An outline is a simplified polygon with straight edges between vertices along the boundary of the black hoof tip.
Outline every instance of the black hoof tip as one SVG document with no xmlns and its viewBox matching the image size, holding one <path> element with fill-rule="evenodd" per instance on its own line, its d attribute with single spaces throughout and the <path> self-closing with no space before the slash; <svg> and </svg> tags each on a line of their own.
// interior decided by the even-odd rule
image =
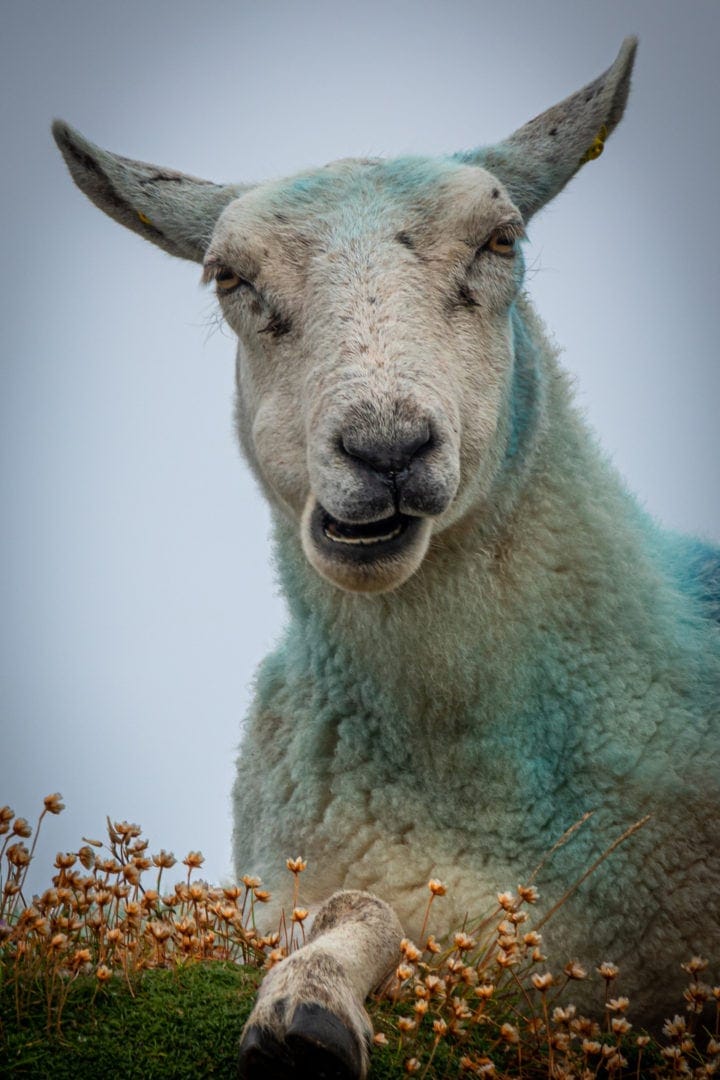
<svg viewBox="0 0 720 1080">
<path fill-rule="evenodd" d="M 240 1080 L 284 1080 L 288 1077 L 295 1075 L 292 1059 L 283 1044 L 268 1029 L 257 1027 L 250 1027 L 244 1034 L 240 1044 L 238 1076 Z"/>
<path fill-rule="evenodd" d="M 286 1036 L 286 1041 L 295 1062 L 298 1076 L 316 1077 L 320 1080 L 360 1080 L 363 1074 L 363 1062 L 361 1048 L 355 1035 L 337 1016 L 327 1009 L 317 1004 L 300 1005 L 296 1010 Z"/>
</svg>

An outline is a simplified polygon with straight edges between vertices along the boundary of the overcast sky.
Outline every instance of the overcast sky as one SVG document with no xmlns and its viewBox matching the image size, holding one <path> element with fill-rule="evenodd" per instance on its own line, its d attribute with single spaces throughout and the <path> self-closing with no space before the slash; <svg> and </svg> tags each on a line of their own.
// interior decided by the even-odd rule
<svg viewBox="0 0 720 1080">
<path fill-rule="evenodd" d="M 232 767 L 254 670 L 284 621 L 269 559 L 269 517 L 232 440 L 231 413 L 234 349 L 230 334 L 215 327 L 211 294 L 200 290 L 198 267 L 167 256 L 103 216 L 74 188 L 48 133 L 51 118 L 62 116 L 98 143 L 120 153 L 218 180 L 260 180 L 343 156 L 446 152 L 499 139 L 607 68 L 626 34 L 639 33 L 640 47 L 628 113 L 598 162 L 590 164 L 530 229 L 530 290 L 577 378 L 579 401 L 622 472 L 650 510 L 671 527 L 720 539 L 717 311 L 719 290 L 717 209 L 720 7 L 716 0 L 619 2 L 580 0 L 406 0 L 233 2 L 30 0 L 4 7 L 0 75 L 3 158 L 2 184 L 2 506 L 3 510 L 0 800 L 32 818 L 48 792 L 61 790 L 69 810 L 48 823 L 41 858 L 102 832 L 105 814 L 142 823 L 153 849 L 203 849 L 210 881 L 229 874 Z"/>
</svg>

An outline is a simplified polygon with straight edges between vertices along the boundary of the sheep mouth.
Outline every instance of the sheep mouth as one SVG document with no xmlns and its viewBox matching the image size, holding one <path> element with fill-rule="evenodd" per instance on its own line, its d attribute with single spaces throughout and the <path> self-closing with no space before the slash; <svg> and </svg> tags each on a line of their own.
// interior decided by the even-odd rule
<svg viewBox="0 0 720 1080">
<path fill-rule="evenodd" d="M 421 518 L 397 512 L 375 521 L 358 523 L 337 519 L 318 503 L 315 507 L 311 521 L 311 530 L 314 541 L 333 557 L 362 562 L 368 562 L 400 552 L 420 528 Z"/>
</svg>

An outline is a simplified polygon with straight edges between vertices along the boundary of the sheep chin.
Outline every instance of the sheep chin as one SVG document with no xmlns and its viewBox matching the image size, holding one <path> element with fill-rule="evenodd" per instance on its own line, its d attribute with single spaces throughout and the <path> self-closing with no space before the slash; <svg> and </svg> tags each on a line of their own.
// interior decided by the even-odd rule
<svg viewBox="0 0 720 1080">
<path fill-rule="evenodd" d="M 432 519 L 422 517 L 409 518 L 401 532 L 386 542 L 374 544 L 353 544 L 333 542 L 327 535 L 323 523 L 326 513 L 312 494 L 308 499 L 301 520 L 301 541 L 306 558 L 319 575 L 334 585 L 348 592 L 369 594 L 392 591 L 404 583 L 421 565 L 428 548 L 432 527 Z"/>
</svg>

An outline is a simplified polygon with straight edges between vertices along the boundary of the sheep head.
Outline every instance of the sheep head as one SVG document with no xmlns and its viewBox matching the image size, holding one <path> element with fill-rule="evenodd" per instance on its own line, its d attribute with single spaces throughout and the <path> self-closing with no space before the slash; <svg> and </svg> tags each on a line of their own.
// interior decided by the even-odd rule
<svg viewBox="0 0 720 1080">
<path fill-rule="evenodd" d="M 523 279 L 522 237 L 528 219 L 563 187 L 585 161 L 597 155 L 623 114 L 636 43 L 628 38 L 611 68 L 588 86 L 530 122 L 501 144 L 440 159 L 346 160 L 287 179 L 248 187 L 214 184 L 102 151 L 60 121 L 54 125 L 54 135 L 77 184 L 106 213 L 171 253 L 203 263 L 203 279 L 214 284 L 225 319 L 238 336 L 237 423 L 242 447 L 270 502 L 293 523 L 308 561 L 324 578 L 347 591 L 374 592 L 395 589 L 420 567 L 431 544 L 471 513 L 480 513 L 519 442 L 518 381 L 528 380 L 520 365 L 516 303 Z"/>
</svg>

